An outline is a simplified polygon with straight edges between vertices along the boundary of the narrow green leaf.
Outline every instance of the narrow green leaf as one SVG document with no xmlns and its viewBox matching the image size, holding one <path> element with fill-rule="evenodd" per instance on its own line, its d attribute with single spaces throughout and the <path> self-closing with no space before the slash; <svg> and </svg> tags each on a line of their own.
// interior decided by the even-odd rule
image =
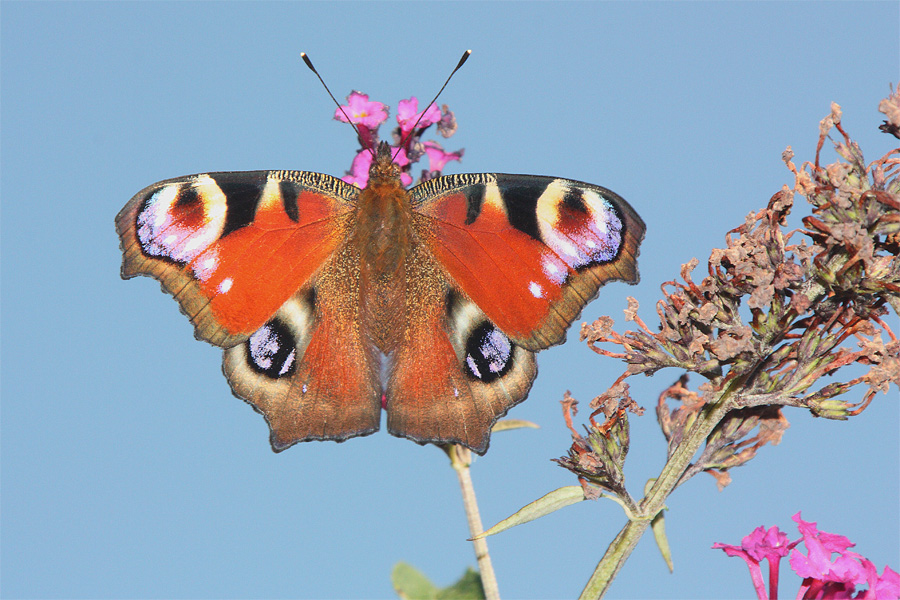
<svg viewBox="0 0 900 600">
<path fill-rule="evenodd" d="M 654 535 L 655 540 L 665 562 L 671 572 L 675 571 L 670 548 L 665 530 L 664 515 L 665 510 L 661 510 L 654 518 L 651 523 L 651 527 Z"/>
<path fill-rule="evenodd" d="M 492 434 L 500 431 L 511 430 L 521 428 L 532 428 L 536 429 L 541 427 L 540 426 L 530 421 L 518 419 L 502 419 L 494 424 L 492 428 Z"/>
<path fill-rule="evenodd" d="M 487 530 L 477 535 L 472 539 L 480 539 L 500 532 L 517 525 L 523 524 L 585 499 L 583 490 L 581 486 L 565 486 L 549 493 L 524 507 L 511 516 L 503 520 Z"/>
<path fill-rule="evenodd" d="M 396 592 L 401 600 L 436 600 L 439 590 L 422 572 L 407 563 L 399 562 L 394 567 L 391 574 L 391 582 Z"/>
</svg>

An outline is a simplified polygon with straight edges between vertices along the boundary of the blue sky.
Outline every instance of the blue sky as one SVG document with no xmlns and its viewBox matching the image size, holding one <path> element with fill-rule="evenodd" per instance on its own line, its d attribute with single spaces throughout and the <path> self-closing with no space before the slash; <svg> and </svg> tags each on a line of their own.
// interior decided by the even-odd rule
<svg viewBox="0 0 900 600">
<path fill-rule="evenodd" d="M 446 172 L 489 171 L 563 176 L 607 186 L 627 198 L 647 222 L 639 286 L 608 285 L 580 320 L 610 314 L 620 322 L 627 294 L 639 299 L 644 320 L 652 324 L 660 283 L 676 276 L 682 264 L 723 244 L 724 234 L 792 179 L 779 156 L 791 144 L 799 161 L 812 160 L 820 123 L 833 100 L 844 107 L 844 124 L 872 161 L 892 147 L 892 139 L 878 132 L 877 103 L 899 79 L 897 3 L 159 3 L 4 3 L 2 17 L 2 441 L 1 537 L 2 597 L 392 598 L 389 573 L 394 562 L 408 560 L 444 586 L 474 562 L 454 474 L 441 452 L 381 433 L 343 443 L 307 443 L 274 455 L 263 419 L 232 395 L 220 371 L 221 351 L 193 339 L 190 324 L 150 278 L 123 282 L 113 217 L 134 193 L 156 180 L 211 170 L 300 169 L 341 175 L 351 165 L 356 136 L 330 118 L 334 106 L 298 57 L 307 51 L 339 98 L 355 88 L 391 105 L 408 96 L 431 97 L 466 47 L 474 54 L 441 97 L 459 119 L 460 131 L 445 147 L 467 149 L 462 164 Z M 778 525 L 795 536 L 790 517 L 799 510 L 825 530 L 846 535 L 879 566 L 899 567 L 898 391 L 894 388 L 851 422 L 815 420 L 801 410 L 786 411 L 791 424 L 780 447 L 766 447 L 721 494 L 708 476 L 698 476 L 669 499 L 667 523 L 676 569 L 669 575 L 651 539 L 643 540 L 610 593 L 623 598 L 746 597 L 752 594 L 744 563 L 709 548 L 716 541 L 736 543 L 757 525 Z M 491 524 L 552 489 L 576 482 L 551 461 L 570 445 L 558 403 L 566 390 L 585 403 L 608 387 L 622 367 L 600 359 L 571 334 L 567 343 L 538 355 L 540 374 L 528 400 L 509 415 L 538 422 L 542 429 L 499 434 L 472 470 L 484 520 Z M 574 598 L 624 519 L 618 505 L 603 501 L 577 505 L 489 540 L 502 595 L 508 598 Z M 674 371 L 634 380 L 633 395 L 649 412 L 632 420 L 632 449 L 625 469 L 634 495 L 664 462 L 665 446 L 652 412 L 656 396 L 680 374 Z M 798 582 L 785 572 L 782 592 L 793 597 Z"/>
</svg>

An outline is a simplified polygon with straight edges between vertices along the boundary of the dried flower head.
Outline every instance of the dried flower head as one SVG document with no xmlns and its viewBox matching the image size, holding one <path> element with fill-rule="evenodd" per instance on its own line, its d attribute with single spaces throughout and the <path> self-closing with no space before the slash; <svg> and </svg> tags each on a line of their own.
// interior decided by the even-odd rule
<svg viewBox="0 0 900 600">
<path fill-rule="evenodd" d="M 625 360 L 629 367 L 616 384 L 637 373 L 652 374 L 665 367 L 674 367 L 706 378 L 698 391 L 688 390 L 686 376 L 662 393 L 656 413 L 669 445 L 670 458 L 687 434 L 700 412 L 711 405 L 728 409 L 708 436 L 701 456 L 681 474 L 680 484 L 701 470 L 713 474 L 721 487 L 730 481 L 727 471 L 750 460 L 764 443 L 777 444 L 788 425 L 780 410 L 782 406 L 806 407 L 816 416 L 842 420 L 860 413 L 878 392 L 886 392 L 891 383 L 900 387 L 900 340 L 881 318 L 891 307 L 896 314 L 900 308 L 900 149 L 866 166 L 860 149 L 842 128 L 840 107 L 833 103 L 831 112 L 822 122 L 815 162 L 796 167 L 790 147 L 781 156 L 794 176 L 794 187 L 785 186 L 773 195 L 764 209 L 748 214 L 744 222 L 727 233 L 725 247 L 713 250 L 707 263 L 707 275 L 697 284 L 691 276 L 699 263 L 695 258 L 682 266 L 680 279 L 662 284 L 663 298 L 656 304 L 660 327 L 654 332 L 639 318 L 637 302 L 629 297 L 625 320 L 636 322 L 638 330 L 617 334 L 608 316 L 582 327 L 581 336 L 596 353 Z M 805 196 L 813 212 L 803 219 L 804 229 L 785 232 L 786 220 L 797 195 Z M 820 167 L 820 151 L 833 129 L 842 137 L 833 144 L 841 160 Z M 858 404 L 836 398 L 860 384 L 867 388 Z M 839 378 L 852 363 L 869 367 L 867 374 L 853 378 Z M 899 115 L 898 94 L 881 103 L 886 115 Z M 602 348 L 601 342 L 621 346 L 619 353 Z M 667 400 L 679 400 L 682 406 L 670 411 Z M 822 385 L 824 376 L 836 376 L 839 380 Z"/>
<path fill-rule="evenodd" d="M 572 434 L 572 443 L 567 457 L 555 459 L 557 463 L 577 474 L 584 490 L 586 498 L 597 498 L 602 490 L 610 491 L 630 505 L 634 504 L 625 488 L 623 469 L 629 446 L 629 432 L 627 412 L 643 413 L 630 397 L 627 383 L 619 383 L 590 403 L 594 410 L 589 419 L 591 426 L 587 429 L 587 437 L 578 433 L 573 424 L 573 418 L 577 413 L 577 402 L 567 391 L 562 402 L 565 421 Z M 593 418 L 599 413 L 605 414 L 605 421 L 599 425 Z"/>
</svg>

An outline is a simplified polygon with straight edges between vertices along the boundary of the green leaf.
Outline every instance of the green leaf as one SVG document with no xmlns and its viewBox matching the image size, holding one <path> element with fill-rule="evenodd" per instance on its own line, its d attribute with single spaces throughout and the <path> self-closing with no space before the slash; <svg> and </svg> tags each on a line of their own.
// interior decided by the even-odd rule
<svg viewBox="0 0 900 600">
<path fill-rule="evenodd" d="M 479 573 L 471 568 L 467 568 L 462 577 L 453 584 L 445 588 L 438 588 L 420 571 L 408 563 L 400 562 L 394 566 L 391 576 L 392 583 L 399 597 L 403 600 L 484 600 L 485 596 Z"/>
<path fill-rule="evenodd" d="M 467 568 L 463 576 L 452 585 L 438 591 L 437 600 L 485 600 L 485 595 L 479 573 L 471 568 Z"/>
<path fill-rule="evenodd" d="M 494 424 L 492 428 L 492 434 L 500 431 L 511 430 L 521 428 L 540 428 L 540 426 L 530 421 L 518 419 L 502 419 Z"/>
<path fill-rule="evenodd" d="M 651 528 L 653 532 L 655 540 L 665 562 L 671 572 L 675 571 L 670 548 L 665 531 L 664 514 L 665 510 L 661 510 L 654 518 L 651 523 Z"/>
<path fill-rule="evenodd" d="M 514 526 L 529 522 L 572 504 L 585 500 L 583 488 L 579 486 L 565 486 L 549 493 L 524 507 L 511 516 L 503 520 L 487 530 L 477 535 L 472 539 L 480 539 L 506 530 Z"/>
<path fill-rule="evenodd" d="M 433 600 L 437 598 L 438 588 L 420 571 L 408 563 L 400 562 L 394 566 L 391 575 L 391 581 L 394 588 L 399 597 L 403 600 Z"/>
</svg>

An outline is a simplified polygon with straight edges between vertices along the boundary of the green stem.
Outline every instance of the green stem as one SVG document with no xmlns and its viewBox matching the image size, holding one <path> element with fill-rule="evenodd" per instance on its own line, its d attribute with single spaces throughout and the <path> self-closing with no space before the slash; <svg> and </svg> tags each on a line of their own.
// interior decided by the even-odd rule
<svg viewBox="0 0 900 600">
<path fill-rule="evenodd" d="M 580 600 L 600 599 L 605 593 L 644 533 L 649 527 L 653 518 L 664 508 L 667 497 L 674 490 L 697 451 L 728 411 L 733 409 L 730 392 L 737 386 L 733 386 L 724 392 L 718 403 L 708 407 L 699 414 L 693 425 L 664 467 L 660 475 L 640 504 L 637 514 L 626 524 L 613 541 L 600 561 L 580 596 Z"/>
</svg>

